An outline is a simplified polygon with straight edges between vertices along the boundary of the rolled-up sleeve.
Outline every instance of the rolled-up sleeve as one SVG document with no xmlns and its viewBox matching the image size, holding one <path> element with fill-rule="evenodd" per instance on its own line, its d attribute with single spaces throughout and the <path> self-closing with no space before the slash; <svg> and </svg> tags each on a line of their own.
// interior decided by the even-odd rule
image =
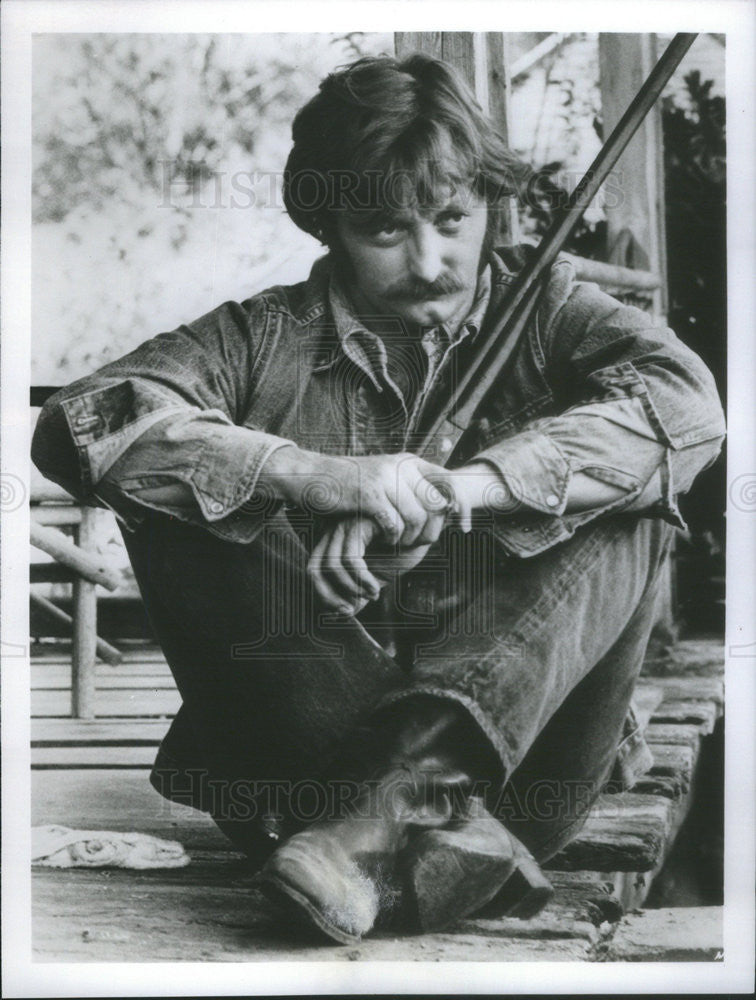
<svg viewBox="0 0 756 1000">
<path fill-rule="evenodd" d="M 271 452 L 292 442 L 241 424 L 253 385 L 253 369 L 264 327 L 264 310 L 253 300 L 245 305 L 227 303 L 196 322 L 152 339 L 121 359 L 58 392 L 47 401 L 39 417 L 32 444 L 32 458 L 44 476 L 55 481 L 83 503 L 109 506 L 129 529 L 137 526 L 148 506 L 205 527 L 230 540 L 247 541 L 260 529 L 261 515 L 248 500 L 254 492 L 262 466 Z M 161 487 L 182 485 L 184 503 L 160 502 Z"/>
<path fill-rule="evenodd" d="M 688 491 L 698 473 L 717 459 L 724 436 L 724 416 L 712 376 L 701 360 L 668 329 L 652 325 L 654 320 L 641 310 L 623 305 L 593 285 L 575 282 L 571 264 L 558 264 L 536 324 L 537 350 L 544 359 L 544 372 L 560 410 L 556 416 L 534 420 L 519 432 L 488 446 L 475 457 L 495 467 L 512 498 L 494 528 L 504 547 L 516 555 L 533 555 L 571 536 L 579 525 L 604 514 L 625 512 L 660 517 L 684 527 L 675 496 Z M 578 472 L 615 488 L 613 500 L 587 510 L 569 512 L 569 483 Z"/>
</svg>

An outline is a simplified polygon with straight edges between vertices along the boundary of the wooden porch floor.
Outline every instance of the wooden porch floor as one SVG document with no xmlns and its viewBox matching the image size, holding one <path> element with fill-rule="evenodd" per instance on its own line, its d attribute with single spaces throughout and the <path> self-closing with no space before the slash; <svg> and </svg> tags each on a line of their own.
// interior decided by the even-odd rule
<svg viewBox="0 0 756 1000">
<path fill-rule="evenodd" d="M 581 833 L 550 865 L 557 896 L 535 919 L 466 920 L 444 934 L 401 937 L 376 935 L 352 947 L 331 946 L 297 937 L 250 885 L 251 873 L 206 815 L 165 801 L 148 785 L 147 770 L 180 699 L 161 654 L 137 649 L 119 667 L 98 666 L 98 716 L 92 723 L 69 719 L 70 667 L 64 655 L 47 653 L 32 664 L 32 824 L 57 823 L 83 829 L 137 830 L 181 841 L 193 859 L 188 868 L 162 871 L 33 870 L 33 948 L 36 961 L 416 960 L 420 961 L 637 960 L 712 960 L 722 947 L 721 907 L 633 911 L 641 907 L 691 805 L 701 750 L 723 711 L 723 661 L 721 645 L 711 642 L 678 643 L 670 657 L 648 663 L 636 696 L 655 758 L 654 766 L 631 793 L 602 796 Z"/>
</svg>

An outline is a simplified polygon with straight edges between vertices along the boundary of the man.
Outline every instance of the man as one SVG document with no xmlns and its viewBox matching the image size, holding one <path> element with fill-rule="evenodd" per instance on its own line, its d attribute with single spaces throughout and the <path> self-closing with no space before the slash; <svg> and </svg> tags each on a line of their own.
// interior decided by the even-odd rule
<svg viewBox="0 0 756 1000">
<path fill-rule="evenodd" d="M 119 518 L 144 603 L 184 700 L 152 770 L 152 782 L 165 796 L 202 807 L 260 869 L 260 885 L 334 940 L 352 942 L 376 926 L 435 928 L 473 912 L 532 914 L 549 896 L 538 866 L 574 836 L 593 800 L 612 775 L 628 787 L 650 761 L 628 706 L 653 621 L 656 584 L 679 513 L 674 499 L 719 452 L 724 424 L 712 378 L 698 358 L 645 315 L 578 281 L 565 260 L 554 265 L 534 320 L 446 471 L 444 440 L 434 463 L 415 456 L 423 429 L 505 301 L 522 253 L 493 247 L 499 209 L 517 185 L 518 165 L 449 66 L 418 54 L 404 61 L 365 58 L 330 76 L 296 118 L 283 195 L 292 220 L 329 247 L 304 283 L 268 290 L 159 337 L 50 398 L 37 425 L 32 454 L 41 471 L 84 501 L 109 506 Z"/>
</svg>

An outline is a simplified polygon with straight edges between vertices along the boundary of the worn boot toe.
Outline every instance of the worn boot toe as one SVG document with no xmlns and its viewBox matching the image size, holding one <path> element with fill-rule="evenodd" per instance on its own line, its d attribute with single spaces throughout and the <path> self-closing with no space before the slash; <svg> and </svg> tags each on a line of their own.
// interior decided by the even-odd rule
<svg viewBox="0 0 756 1000">
<path fill-rule="evenodd" d="M 266 894 L 285 897 L 309 923 L 333 940 L 343 944 L 355 943 L 374 926 L 380 908 L 380 891 L 375 881 L 339 844 L 338 839 L 316 830 L 307 830 L 294 836 L 275 851 L 256 878 L 256 882 Z"/>
</svg>

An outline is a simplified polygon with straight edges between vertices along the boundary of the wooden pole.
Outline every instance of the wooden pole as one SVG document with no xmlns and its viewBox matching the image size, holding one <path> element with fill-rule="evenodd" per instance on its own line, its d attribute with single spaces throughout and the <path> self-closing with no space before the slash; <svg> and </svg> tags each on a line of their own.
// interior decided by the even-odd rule
<svg viewBox="0 0 756 1000">
<path fill-rule="evenodd" d="M 120 581 L 117 574 L 85 551 L 81 545 L 77 546 L 66 535 L 54 528 L 32 522 L 30 529 L 30 538 L 33 546 L 40 549 L 71 569 L 91 584 L 99 584 L 113 592 L 118 588 Z M 90 527 L 95 509 L 84 507 L 82 511 L 82 519 L 79 526 L 79 538 L 84 537 L 90 540 Z M 86 519 L 87 526 L 83 527 Z"/>
<path fill-rule="evenodd" d="M 652 313 L 660 324 L 665 323 L 668 306 L 662 121 L 661 108 L 658 104 L 652 108 L 616 166 L 612 197 L 605 204 L 607 223 L 607 252 L 609 262 L 647 269 L 659 275 L 659 285 L 652 295 Z M 599 38 L 599 56 L 602 115 L 605 135 L 615 126 L 631 96 L 637 91 L 656 58 L 656 34 L 600 33 Z M 674 559 L 668 559 L 663 567 L 656 612 L 657 616 L 656 632 L 659 637 L 671 642 L 677 635 L 674 601 Z"/>
<path fill-rule="evenodd" d="M 43 596 L 30 591 L 30 600 L 51 618 L 72 628 L 75 620 L 55 604 Z M 101 660 L 111 665 L 118 665 L 124 660 L 120 651 L 96 635 L 96 653 Z"/>
<path fill-rule="evenodd" d="M 615 167 L 612 188 L 607 194 L 604 207 L 607 220 L 607 252 L 609 262 L 648 270 L 659 275 L 659 286 L 653 297 L 654 314 L 661 319 L 667 311 L 663 146 L 660 104 L 656 103 L 649 112 Z M 608 135 L 618 122 L 633 95 L 637 92 L 656 61 L 656 36 L 652 34 L 600 33 L 599 38 L 600 83 L 604 134 Z"/>
<path fill-rule="evenodd" d="M 97 611 L 95 584 L 88 579 L 80 577 L 73 584 L 73 632 L 71 714 L 74 718 L 93 719 L 95 714 L 96 676 L 95 678 Z M 91 508 L 83 508 L 82 519 L 77 531 L 79 547 L 86 549 L 92 545 L 95 521 L 95 511 Z"/>
</svg>

